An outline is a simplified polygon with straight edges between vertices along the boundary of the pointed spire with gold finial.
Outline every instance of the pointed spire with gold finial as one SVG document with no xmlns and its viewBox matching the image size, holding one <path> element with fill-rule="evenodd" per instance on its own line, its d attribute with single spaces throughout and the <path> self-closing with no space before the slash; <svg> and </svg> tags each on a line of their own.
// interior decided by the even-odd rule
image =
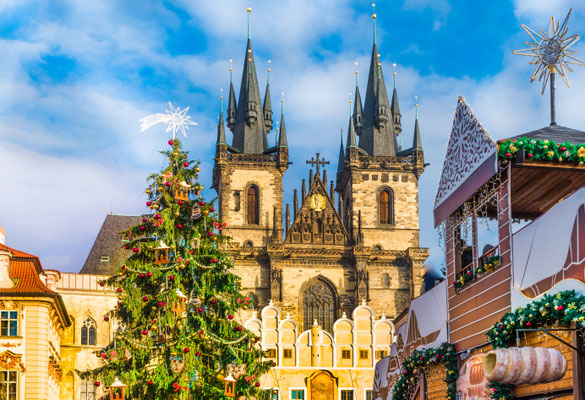
<svg viewBox="0 0 585 400">
<path fill-rule="evenodd" d="M 229 60 L 230 64 L 229 70 L 230 74 L 230 83 L 228 103 L 227 116 L 227 120 L 228 128 L 233 132 L 236 120 L 237 105 L 236 102 L 232 76 L 233 75 L 232 60 Z"/>
<path fill-rule="evenodd" d="M 218 128 L 216 145 L 225 145 L 227 144 L 226 140 L 225 129 L 223 119 L 223 93 L 220 97 L 220 110 Z M 221 89 L 221 92 L 223 92 L 223 89 Z"/>
<path fill-rule="evenodd" d="M 358 70 L 357 68 L 358 64 L 356 61 L 355 64 L 356 68 L 355 73 L 355 77 L 356 83 L 354 104 L 353 115 L 354 124 L 355 130 L 357 135 L 360 136 L 363 123 L 363 110 L 361 97 L 358 84 Z"/>
<path fill-rule="evenodd" d="M 380 56 L 378 52 L 376 40 L 375 27 L 377 16 L 375 11 L 372 16 L 374 23 L 374 41 L 368 79 L 363 115 L 363 123 L 360 136 L 359 147 L 365 151 L 369 156 L 395 156 L 397 146 L 393 123 L 391 117 L 391 111 L 381 66 Z"/>
<path fill-rule="evenodd" d="M 391 103 L 391 109 L 394 127 L 394 130 L 397 135 L 401 133 L 402 129 L 401 124 L 401 115 L 399 107 L 398 97 L 397 93 L 396 80 L 397 73 L 395 70 L 393 73 L 394 82 L 393 86 L 393 93 Z M 396 68 L 396 63 L 394 63 L 392 67 Z"/>
<path fill-rule="evenodd" d="M 263 153 L 268 146 L 266 134 L 266 130 L 258 84 L 250 36 L 250 18 L 251 8 L 247 7 L 248 19 L 248 38 L 241 83 L 239 97 L 237 105 L 236 118 L 234 129 L 233 147 L 243 153 L 254 154 Z"/>
<path fill-rule="evenodd" d="M 284 92 L 282 92 L 281 95 L 281 114 L 280 131 L 278 141 L 278 147 L 281 148 L 288 148 L 287 136 L 286 131 L 284 115 Z"/>
<path fill-rule="evenodd" d="M 418 99 L 416 96 L 416 101 L 415 105 L 416 113 L 415 124 L 413 140 L 413 151 L 423 151 L 420 133 L 419 127 L 418 114 Z"/>
<path fill-rule="evenodd" d="M 264 115 L 264 119 L 267 133 L 271 131 L 273 127 L 273 123 L 272 116 L 273 114 L 271 106 L 270 80 L 270 76 L 271 68 L 270 69 L 271 60 L 268 60 L 267 75 L 267 81 L 264 99 L 263 109 Z"/>
</svg>

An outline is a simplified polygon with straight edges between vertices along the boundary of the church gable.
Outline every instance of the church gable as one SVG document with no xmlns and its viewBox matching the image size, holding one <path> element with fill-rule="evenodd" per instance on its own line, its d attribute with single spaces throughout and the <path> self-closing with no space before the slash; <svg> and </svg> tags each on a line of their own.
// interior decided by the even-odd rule
<svg viewBox="0 0 585 400">
<path fill-rule="evenodd" d="M 342 245 L 348 243 L 349 237 L 334 207 L 333 202 L 327 192 L 318 172 L 310 183 L 310 187 L 307 195 L 302 200 L 302 205 L 298 212 L 294 221 L 286 237 L 285 243 L 297 244 Z"/>
</svg>

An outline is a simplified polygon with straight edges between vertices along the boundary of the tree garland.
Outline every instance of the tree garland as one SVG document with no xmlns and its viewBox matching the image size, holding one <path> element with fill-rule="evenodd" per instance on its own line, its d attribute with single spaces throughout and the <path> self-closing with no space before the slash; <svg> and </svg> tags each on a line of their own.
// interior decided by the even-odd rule
<svg viewBox="0 0 585 400">
<path fill-rule="evenodd" d="M 546 139 L 545 140 L 523 137 L 517 140 L 508 139 L 499 144 L 498 154 L 499 158 L 505 160 L 510 160 L 521 150 L 525 151 L 527 161 L 548 161 L 569 162 L 582 166 L 585 161 L 585 144 L 572 144 L 567 141 L 561 144 L 558 144 L 552 140 Z"/>
<path fill-rule="evenodd" d="M 392 399 L 397 400 L 410 399 L 409 395 L 417 381 L 416 375 L 421 372 L 427 367 L 431 365 L 444 364 L 446 369 L 446 377 L 444 381 L 447 383 L 447 400 L 455 400 L 456 396 L 456 381 L 458 377 L 457 360 L 454 348 L 452 344 L 446 342 L 441 344 L 438 348 L 434 348 L 419 350 L 415 350 L 411 356 L 405 359 L 402 364 L 403 372 L 401 377 L 394 386 Z"/>
<path fill-rule="evenodd" d="M 500 265 L 500 257 L 497 255 L 491 257 L 485 259 L 482 265 L 477 268 L 476 273 L 477 276 L 481 276 L 482 274 L 491 272 Z"/>
<path fill-rule="evenodd" d="M 528 329 L 542 327 L 556 324 L 569 325 L 574 322 L 577 327 L 585 328 L 585 296 L 577 295 L 574 290 L 560 292 L 555 295 L 546 295 L 540 300 L 535 301 L 525 307 L 519 307 L 514 312 L 505 314 L 486 334 L 494 348 L 506 348 L 515 339 L 516 329 Z M 490 398 L 498 400 L 506 400 L 514 397 L 512 385 L 496 383 L 491 383 L 492 393 Z"/>
</svg>

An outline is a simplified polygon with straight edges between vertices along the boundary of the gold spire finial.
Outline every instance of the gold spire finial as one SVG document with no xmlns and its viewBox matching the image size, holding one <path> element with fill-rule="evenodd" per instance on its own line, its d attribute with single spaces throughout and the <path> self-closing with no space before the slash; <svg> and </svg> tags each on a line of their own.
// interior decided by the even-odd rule
<svg viewBox="0 0 585 400">
<path fill-rule="evenodd" d="M 247 7 L 246 11 L 249 13 L 251 13 L 252 10 L 251 7 Z"/>
<path fill-rule="evenodd" d="M 375 12 L 375 3 L 372 3 L 373 12 L 372 17 L 372 19 L 376 19 L 377 17 L 376 13 Z"/>
<path fill-rule="evenodd" d="M 270 58 L 267 62 L 268 64 L 268 66 L 267 71 L 270 72 L 271 72 L 270 66 L 271 62 Z"/>
</svg>

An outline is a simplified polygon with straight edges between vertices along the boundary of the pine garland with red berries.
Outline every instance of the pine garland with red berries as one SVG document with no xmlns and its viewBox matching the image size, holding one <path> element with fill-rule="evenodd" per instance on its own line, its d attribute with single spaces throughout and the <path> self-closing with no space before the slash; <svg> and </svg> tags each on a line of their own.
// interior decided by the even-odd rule
<svg viewBox="0 0 585 400">
<path fill-rule="evenodd" d="M 577 295 L 574 290 L 560 292 L 555 295 L 545 295 L 542 299 L 535 301 L 524 307 L 517 308 L 514 312 L 505 314 L 486 334 L 494 348 L 506 348 L 515 339 L 516 329 L 544 328 L 551 325 L 559 325 L 570 326 L 573 322 L 578 327 L 585 328 L 585 296 Z M 493 383 L 489 385 L 492 389 L 491 398 L 497 400 L 506 400 L 514 397 L 512 385 Z"/>
<path fill-rule="evenodd" d="M 395 384 L 393 388 L 393 400 L 401 400 L 410 399 L 413 388 L 420 378 L 418 375 L 425 372 L 430 365 L 444 364 L 446 369 L 446 376 L 445 381 L 447 384 L 447 400 L 455 400 L 456 396 L 456 382 L 458 377 L 457 360 L 453 345 L 449 343 L 442 343 L 438 348 L 434 348 L 419 350 L 415 350 L 412 355 L 404 360 L 402 364 L 402 374 L 399 380 Z"/>
</svg>

